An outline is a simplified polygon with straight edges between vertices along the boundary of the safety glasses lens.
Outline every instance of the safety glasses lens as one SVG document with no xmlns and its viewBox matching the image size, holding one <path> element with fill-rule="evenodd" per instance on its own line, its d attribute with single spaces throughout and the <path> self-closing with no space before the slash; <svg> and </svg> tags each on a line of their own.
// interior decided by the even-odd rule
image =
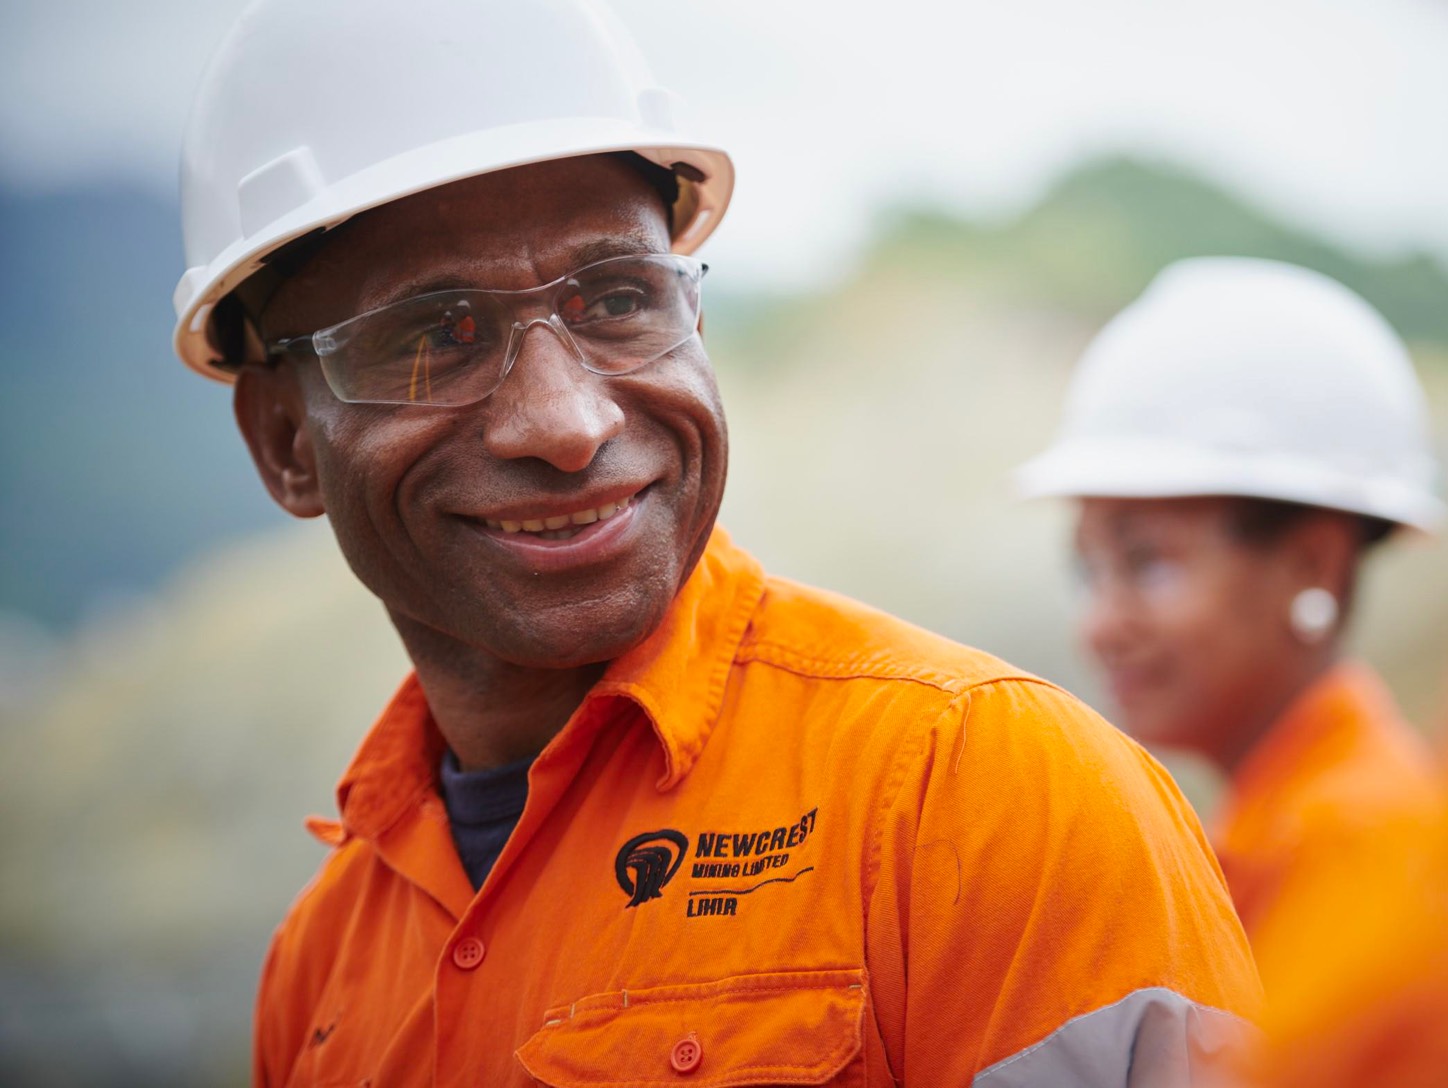
<svg viewBox="0 0 1448 1088">
<path fill-rule="evenodd" d="M 585 367 L 599 374 L 621 374 L 637 369 L 679 346 L 693 334 L 699 311 L 699 284 L 705 267 L 692 259 L 670 255 L 615 258 L 597 262 L 543 287 L 517 292 L 470 290 L 431 293 L 388 305 L 318 333 L 312 340 L 330 386 L 340 398 L 348 402 L 453 405 L 472 403 L 489 395 L 502 383 L 522 335 L 534 321 L 556 319 L 574 342 Z"/>
</svg>

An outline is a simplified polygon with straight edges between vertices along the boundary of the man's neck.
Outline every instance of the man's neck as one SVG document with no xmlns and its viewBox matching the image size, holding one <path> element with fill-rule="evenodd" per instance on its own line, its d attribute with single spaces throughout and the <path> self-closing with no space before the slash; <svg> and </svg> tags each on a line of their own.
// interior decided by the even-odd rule
<svg viewBox="0 0 1448 1088">
<path fill-rule="evenodd" d="M 562 669 L 530 668 L 507 663 L 394 614 L 393 620 L 416 670 L 437 728 L 465 771 L 497 767 L 536 755 L 563 727 L 605 671 L 607 662 Z"/>
</svg>

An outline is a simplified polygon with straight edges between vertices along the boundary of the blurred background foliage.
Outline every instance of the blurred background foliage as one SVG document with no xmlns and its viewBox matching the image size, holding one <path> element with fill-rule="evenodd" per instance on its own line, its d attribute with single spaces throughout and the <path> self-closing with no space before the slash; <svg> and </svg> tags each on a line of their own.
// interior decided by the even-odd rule
<svg viewBox="0 0 1448 1088">
<path fill-rule="evenodd" d="M 307 812 L 332 812 L 330 786 L 406 665 L 381 609 L 351 579 L 322 524 L 291 524 L 264 498 L 234 428 L 225 389 L 184 374 L 169 351 L 170 299 L 180 249 L 174 207 L 148 193 L 98 185 L 36 195 L 0 190 L 0 353 L 11 392 L 0 404 L 0 873 L 0 1085 L 237 1085 L 245 1083 L 251 994 L 268 933 L 323 855 L 299 827 Z M 967 221 L 928 207 L 900 206 L 880 215 L 868 247 L 824 289 L 811 294 L 762 294 L 716 267 L 707 282 L 707 336 L 729 411 L 733 455 L 723 523 L 777 572 L 842 590 L 1096 696 L 1072 642 L 1067 509 L 1012 501 L 1009 471 L 1048 440 L 1071 365 L 1091 334 L 1172 259 L 1225 252 L 1292 260 L 1335 276 L 1374 302 L 1409 340 L 1432 399 L 1441 458 L 1448 430 L 1448 273 L 1427 257 L 1368 258 L 1287 226 L 1204 180 L 1167 164 L 1103 158 L 1071 170 L 1029 212 L 1004 221 Z M 1356 640 L 1420 723 L 1442 709 L 1448 649 L 1448 553 L 1444 544 L 1408 539 L 1375 559 L 1364 587 Z"/>
</svg>

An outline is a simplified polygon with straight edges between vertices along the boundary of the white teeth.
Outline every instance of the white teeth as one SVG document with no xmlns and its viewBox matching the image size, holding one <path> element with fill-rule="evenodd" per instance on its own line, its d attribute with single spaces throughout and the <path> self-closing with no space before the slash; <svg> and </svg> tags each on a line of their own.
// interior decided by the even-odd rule
<svg viewBox="0 0 1448 1088">
<path fill-rule="evenodd" d="M 523 531 L 533 533 L 554 532 L 574 526 L 582 526 L 610 518 L 629 507 L 635 495 L 621 500 L 604 504 L 597 508 L 579 511 L 568 515 L 557 515 L 542 519 L 529 519 L 520 521 L 484 519 L 485 526 L 511 534 Z"/>
</svg>

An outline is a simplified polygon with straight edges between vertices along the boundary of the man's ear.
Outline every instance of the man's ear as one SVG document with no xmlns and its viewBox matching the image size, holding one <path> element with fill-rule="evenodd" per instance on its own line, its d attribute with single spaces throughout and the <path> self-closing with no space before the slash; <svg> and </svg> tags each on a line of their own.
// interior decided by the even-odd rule
<svg viewBox="0 0 1448 1088">
<path fill-rule="evenodd" d="M 299 518 L 316 517 L 326 513 L 317 477 L 315 457 L 306 423 L 304 398 L 294 372 L 286 366 L 270 367 L 252 364 L 241 368 L 234 390 L 234 410 L 237 422 L 263 482 L 273 499 L 286 511 Z"/>
</svg>

